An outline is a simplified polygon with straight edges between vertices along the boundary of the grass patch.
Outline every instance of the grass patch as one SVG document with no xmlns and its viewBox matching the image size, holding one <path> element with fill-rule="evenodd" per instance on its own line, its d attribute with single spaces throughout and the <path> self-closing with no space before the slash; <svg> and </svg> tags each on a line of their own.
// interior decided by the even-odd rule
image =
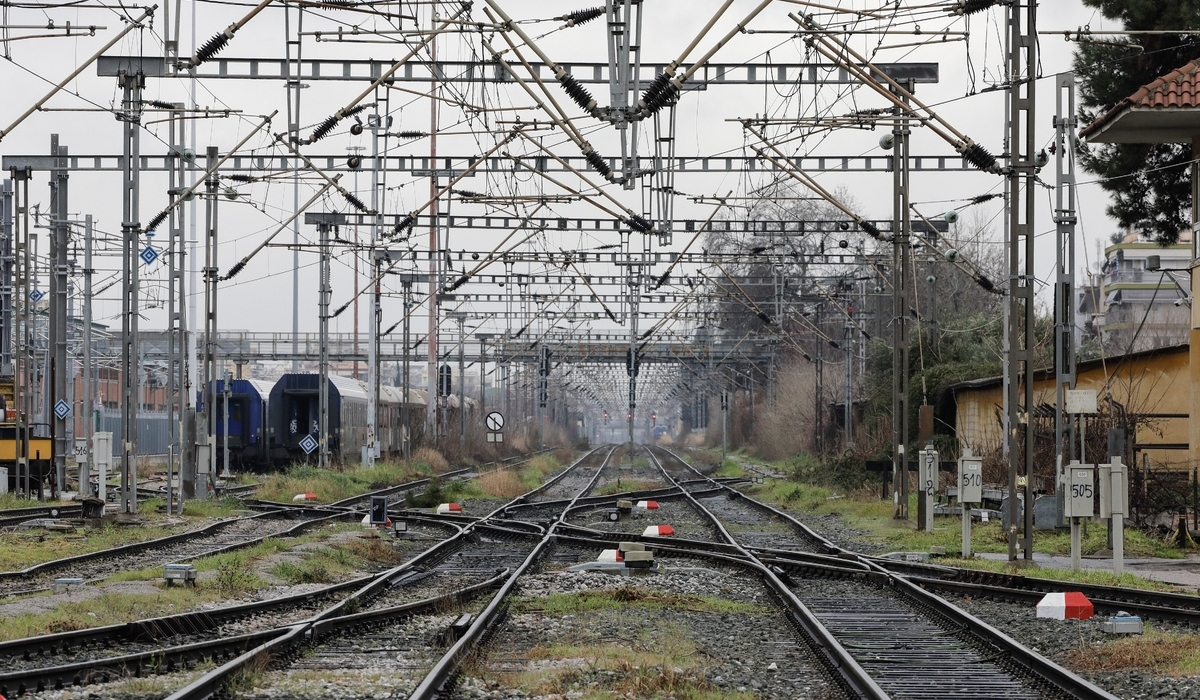
<svg viewBox="0 0 1200 700">
<path fill-rule="evenodd" d="M 522 483 L 526 488 L 521 493 L 526 492 L 538 487 L 550 476 L 558 471 L 561 467 L 560 463 L 553 455 L 546 454 L 535 456 L 523 465 L 520 471 L 520 478 Z"/>
<path fill-rule="evenodd" d="M 108 524 L 98 528 L 89 528 L 70 533 L 33 531 L 29 532 L 19 531 L 0 534 L 0 571 L 20 570 L 38 564 L 53 560 L 92 552 L 122 545 L 156 539 L 190 529 L 190 524 L 182 523 L 171 526 L 160 526 L 124 527 Z"/>
<path fill-rule="evenodd" d="M 957 518 L 935 518 L 933 532 L 928 532 L 892 522 L 892 503 L 879 499 L 875 489 L 861 490 L 847 494 L 825 487 L 808 485 L 786 480 L 772 480 L 765 484 L 747 488 L 747 494 L 786 510 L 812 514 L 838 516 L 850 527 L 863 531 L 865 539 L 897 551 L 927 551 L 932 546 L 941 546 L 951 553 L 961 553 L 961 520 Z M 1127 557 L 1183 558 L 1179 551 L 1165 542 L 1128 527 L 1125 531 L 1125 552 Z M 981 553 L 1007 553 L 1007 536 L 999 519 L 986 523 L 975 523 L 972 528 L 972 550 Z M 1034 531 L 1034 550 L 1045 554 L 1070 555 L 1070 532 Z M 1081 551 L 1086 555 L 1096 554 L 1106 548 L 1106 530 L 1102 523 L 1089 523 Z M 910 498 L 910 514 L 917 514 L 916 495 Z"/>
<path fill-rule="evenodd" d="M 180 586 L 162 587 L 151 593 L 104 593 L 91 599 L 60 604 L 52 611 L 8 617 L 0 627 L 0 642 L 25 637 L 79 630 L 186 612 L 199 604 L 223 601 L 229 596 L 218 587 L 208 582 L 200 582 L 196 587 Z M 253 576 L 255 588 L 267 585 L 260 579 Z M 243 577 L 242 581 L 232 582 L 244 585 L 251 583 Z M 238 588 L 248 592 L 248 588 Z"/>
<path fill-rule="evenodd" d="M 269 657 L 265 654 L 260 654 L 237 670 L 229 679 L 224 689 L 231 696 L 236 696 L 248 693 L 261 684 L 269 669 Z"/>
<path fill-rule="evenodd" d="M 732 693 L 719 689 L 705 678 L 709 658 L 689 637 L 684 629 L 669 629 L 664 637 L 638 644 L 556 644 L 535 647 L 530 654 L 532 668 L 515 673 L 500 674 L 500 680 L 505 686 L 521 688 L 531 695 L 563 694 L 585 688 L 581 698 L 641 697 L 669 697 L 681 700 L 708 700 L 718 698 L 751 699 L 752 693 Z M 602 687 L 589 687 L 589 681 L 598 681 Z"/>
<path fill-rule="evenodd" d="M 0 509 L 20 509 L 54 505 L 71 505 L 70 501 L 38 501 L 35 499 L 29 499 L 19 496 L 14 493 L 10 492 L 0 496 Z"/>
<path fill-rule="evenodd" d="M 482 499 L 494 498 L 474 481 L 455 480 L 444 482 L 434 476 L 427 487 L 419 493 L 411 491 L 405 493 L 405 503 L 408 508 L 432 508 L 442 503 L 453 502 L 461 500 Z"/>
<path fill-rule="evenodd" d="M 624 611 L 632 608 L 652 610 L 676 609 L 717 614 L 771 614 L 770 610 L 762 605 L 730 601 L 712 597 L 663 593 L 638 587 L 625 586 L 620 588 L 608 590 L 593 590 L 570 594 L 555 594 L 545 597 L 531 598 L 519 597 L 514 600 L 513 609 L 518 612 L 539 612 L 551 615 L 579 614 L 604 610 Z"/>
<path fill-rule="evenodd" d="M 233 565 L 247 566 L 264 558 L 291 550 L 303 544 L 323 541 L 337 534 L 349 531 L 361 531 L 361 525 L 354 523 L 325 524 L 324 526 L 291 538 L 268 538 L 258 543 L 238 550 L 202 557 L 191 562 L 199 572 L 219 570 L 222 566 Z M 136 570 L 120 572 L 107 578 L 106 582 L 133 581 L 154 581 L 162 578 L 163 566 L 157 566 Z"/>
<path fill-rule="evenodd" d="M 1135 670 L 1169 676 L 1191 676 L 1200 673 L 1200 634 L 1165 632 L 1148 629 L 1144 635 L 1125 637 L 1096 648 L 1079 648 L 1068 652 L 1065 665 L 1076 671 L 1103 673 Z"/>
<path fill-rule="evenodd" d="M 301 493 L 315 493 L 319 502 L 328 503 L 348 498 L 368 492 L 420 479 L 432 473 L 428 463 L 414 461 L 409 463 L 377 462 L 373 469 L 359 465 L 335 467 L 331 469 L 322 470 L 312 465 L 296 464 L 283 473 L 269 475 L 259 488 L 256 497 L 269 501 L 290 502 L 295 495 Z"/>
<path fill-rule="evenodd" d="M 381 565 L 390 566 L 401 563 L 406 559 L 378 537 L 359 537 L 334 545 L 319 548 L 305 553 L 305 557 L 299 562 L 281 561 L 272 568 L 271 574 L 294 584 L 319 583 L 334 583 L 354 572 L 377 568 Z"/>
<path fill-rule="evenodd" d="M 497 498 L 511 499 L 521 495 L 529 490 L 524 483 L 519 475 L 507 469 L 498 469 L 480 475 L 476 482 L 478 487 L 488 494 Z"/>
<path fill-rule="evenodd" d="M 969 560 L 938 558 L 934 563 L 953 567 L 1023 575 L 1028 577 L 1094 585 L 1115 586 L 1145 590 L 1169 592 L 1180 592 L 1178 588 L 1169 584 L 1136 576 L 1128 573 L 1117 576 L 1110 571 L 1086 569 L 1077 572 L 1072 570 L 1040 566 L 1036 564 L 1016 566 L 1009 562 L 975 558 Z"/>
<path fill-rule="evenodd" d="M 741 467 L 739 463 L 732 459 L 726 459 L 721 463 L 720 467 L 710 475 L 714 477 L 742 477 L 746 476 L 746 471 Z"/>
<path fill-rule="evenodd" d="M 239 498 L 228 496 L 220 499 L 208 500 L 192 500 L 185 502 L 183 515 L 193 517 L 218 518 L 232 517 L 236 515 L 234 511 L 245 509 L 245 506 Z"/>
</svg>

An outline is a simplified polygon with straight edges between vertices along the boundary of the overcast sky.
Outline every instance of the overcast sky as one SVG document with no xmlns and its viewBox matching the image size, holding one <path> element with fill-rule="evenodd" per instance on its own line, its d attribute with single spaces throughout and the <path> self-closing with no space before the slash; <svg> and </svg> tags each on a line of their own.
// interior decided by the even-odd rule
<svg viewBox="0 0 1200 700">
<path fill-rule="evenodd" d="M 918 38 L 911 23 L 898 22 L 896 34 L 854 37 L 850 44 L 880 61 L 937 62 L 941 82 L 918 87 L 917 95 L 958 128 L 997 154 L 1003 150 L 1003 98 L 999 92 L 976 94 L 999 80 L 1002 66 L 1003 10 L 995 9 L 961 23 L 925 14 Z M 884 103 L 866 90 L 833 85 L 722 87 L 684 94 L 678 109 L 677 156 L 752 154 L 741 125 L 726 120 L 763 114 L 782 117 L 843 114 Z M 7 15 L 10 25 L 105 25 L 94 37 L 37 39 L 9 42 L 10 61 L 0 62 L 0 80 L 7 96 L 0 103 L 0 122 L 7 125 L 123 27 L 120 11 L 73 7 L 53 9 L 12 8 Z M 87 70 L 48 104 L 55 111 L 36 113 L 0 142 L 0 155 L 44 155 L 54 132 L 73 154 L 118 154 L 121 125 L 107 112 L 121 97 L 114 81 Z M 222 293 L 220 327 L 261 331 L 291 330 L 291 252 L 273 248 L 259 256 Z M 265 114 L 280 110 L 269 132 L 286 128 L 283 81 L 201 80 L 195 101 L 203 108 L 242 110 L 239 116 L 197 121 L 197 152 L 212 144 L 227 150 L 249 133 Z M 220 268 L 224 271 L 273 232 L 292 206 L 292 185 L 277 183 L 241 187 L 238 201 L 221 200 Z M 738 35 L 712 59 L 719 63 L 813 61 L 801 40 L 775 32 L 796 28 L 786 14 L 803 8 L 797 3 L 775 2 L 749 25 L 756 33 Z M 643 61 L 660 63 L 672 60 L 721 4 L 713 1 L 661 0 L 645 4 Z M 470 157 L 496 144 L 490 130 L 503 129 L 517 114 L 526 121 L 545 117 L 531 110 L 472 113 L 468 119 L 459 106 L 442 103 L 440 153 Z M 984 173 L 914 173 L 913 200 L 924 214 L 934 217 L 972 195 L 1002 191 L 1002 178 Z M 119 175 L 77 174 L 71 178 L 71 212 L 96 216 L 100 232 L 110 235 L 120 232 Z M 282 57 L 284 46 L 283 11 L 272 5 L 244 27 L 219 57 Z M 1080 172 L 1079 260 L 1094 262 L 1098 243 L 1106 242 L 1115 227 L 1103 212 L 1108 199 L 1089 174 Z M 848 189 L 859 212 L 870 218 L 891 218 L 891 174 L 818 174 L 824 187 Z M 1037 141 L 1049 145 L 1055 104 L 1050 76 L 1070 69 L 1073 46 L 1058 36 L 1042 35 Z M 554 60 L 605 60 L 603 20 L 536 39 Z M 881 155 L 878 131 L 854 130 L 812 137 L 787 147 L 802 155 Z M 364 90 L 365 82 L 320 81 L 303 91 L 303 133 Z M 1041 31 L 1115 28 L 1078 0 L 1061 0 L 1041 7 Z M 767 181 L 763 175 L 718 174 L 677 178 L 676 189 L 691 196 L 746 193 Z M 337 43 L 304 36 L 305 56 L 397 59 L 406 51 L 395 43 Z M 564 194 L 554 184 L 522 175 L 464 180 L 462 189 L 500 194 Z M 471 86 L 443 91 L 446 98 L 490 107 L 532 105 L 517 86 Z M 410 212 L 428 199 L 428 180 L 388 173 L 386 212 Z M 430 111 L 427 99 L 393 91 L 390 106 L 396 130 L 429 130 Z M 242 3 L 224 2 L 196 6 L 197 39 L 202 43 L 250 9 Z M 304 31 L 386 28 L 384 22 L 359 13 L 323 11 L 306 17 Z M 614 131 L 581 114 L 556 85 L 551 91 L 603 155 L 616 155 L 620 148 Z M 1038 200 L 1038 273 L 1043 282 L 1050 278 L 1054 247 L 1049 194 Z M 151 31 L 134 31 L 107 53 L 159 55 L 165 19 L 160 8 Z M 308 249 L 302 255 L 301 330 L 315 331 L 316 290 L 315 255 Z M 305 149 L 310 154 L 344 154 L 349 147 L 370 148 L 369 134 L 349 135 L 346 121 L 328 138 Z M 160 263 L 146 269 L 147 326 L 162 327 L 165 317 L 152 301 L 164 298 L 165 267 Z M 533 250 L 590 249 L 616 241 L 609 233 L 548 238 L 533 244 Z M 499 4 L 516 20 L 540 18 L 574 9 L 566 4 L 505 0 Z M 155 173 L 143 177 L 142 224 L 168 204 L 165 179 Z M 150 79 L 145 98 L 189 102 L 187 79 Z M 690 58 L 697 58 L 758 2 L 737 0 Z M 334 268 L 334 307 L 351 298 L 353 255 L 342 251 Z M 482 50 L 478 34 L 441 40 L 440 58 L 468 60 Z M 454 231 L 449 246 L 455 250 L 490 250 L 501 235 Z M 950 145 L 920 129 L 914 136 L 913 155 L 953 155 Z M 976 220 L 989 223 L 987 245 L 1000 245 L 1003 219 L 999 205 L 983 205 Z M 142 138 L 143 154 L 161 154 L 169 148 L 163 124 L 148 124 Z M 607 216 L 590 204 L 548 205 L 544 215 Z M 555 131 L 544 130 L 536 136 L 555 152 L 577 156 L 580 150 Z M 678 197 L 676 218 L 706 218 L 713 207 Z M 116 288 L 104 294 L 96 319 L 119 325 Z M 886 46 L 924 40 L 943 28 L 955 32 L 945 44 L 890 49 Z M 342 182 L 370 203 L 369 174 L 348 175 Z M 427 138 L 394 144 L 393 154 L 428 155 Z M 33 202 L 48 209 L 47 176 L 39 172 L 31 188 Z M 257 153 L 281 153 L 267 133 L 252 137 L 247 147 Z M 613 197 L 640 212 L 641 192 L 608 187 Z M 182 45 L 192 46 L 191 3 L 183 3 Z M 398 300 L 385 301 L 383 325 L 390 326 L 401 314 Z M 538 38 L 561 22 L 522 24 L 526 31 Z M 110 256 L 97 265 L 106 278 L 119 268 L 119 259 Z M 838 2 L 839 6 L 860 9 L 879 6 L 878 0 Z M 335 320 L 335 330 L 350 331 L 354 320 L 350 312 Z M 455 203 L 455 213 L 487 213 L 483 206 Z M 609 102 L 606 87 L 588 86 L 601 104 Z M 346 206 L 336 196 L 314 208 Z M 513 152 L 532 152 L 532 145 L 512 143 Z M 301 202 L 313 193 L 312 179 L 303 186 Z M 485 317 L 495 306 L 478 305 L 474 313 Z M 427 84 L 400 84 L 406 89 L 425 91 Z M 471 16 L 485 22 L 480 1 Z M 302 227 L 306 241 L 316 236 L 311 227 Z M 401 30 L 413 29 L 413 21 L 402 20 Z M 365 334 L 366 304 L 359 310 Z M 10 30 L 10 37 L 38 31 Z M 413 327 L 424 328 L 423 313 Z"/>
</svg>

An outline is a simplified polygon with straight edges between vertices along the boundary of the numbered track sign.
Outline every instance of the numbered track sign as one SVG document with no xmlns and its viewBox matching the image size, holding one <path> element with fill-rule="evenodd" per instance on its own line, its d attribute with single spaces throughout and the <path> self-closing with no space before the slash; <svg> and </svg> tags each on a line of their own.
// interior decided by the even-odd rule
<svg viewBox="0 0 1200 700">
<path fill-rule="evenodd" d="M 932 498 L 936 495 L 938 488 L 939 452 L 930 447 L 919 452 L 919 472 L 920 487 L 926 497 Z"/>
<path fill-rule="evenodd" d="M 1094 512 L 1094 470 L 1092 465 L 1082 464 L 1076 461 L 1071 461 L 1068 465 L 1066 471 L 1064 502 L 1064 517 L 1091 517 Z"/>
<path fill-rule="evenodd" d="M 958 499 L 960 503 L 982 503 L 982 458 L 972 456 L 968 450 L 958 461 Z"/>
</svg>

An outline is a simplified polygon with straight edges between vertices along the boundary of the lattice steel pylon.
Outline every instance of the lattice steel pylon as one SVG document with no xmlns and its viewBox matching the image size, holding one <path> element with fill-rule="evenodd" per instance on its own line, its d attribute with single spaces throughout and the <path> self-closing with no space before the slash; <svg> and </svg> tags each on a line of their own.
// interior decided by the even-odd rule
<svg viewBox="0 0 1200 700">
<path fill-rule="evenodd" d="M 1033 407 L 1034 399 L 1035 297 L 1036 293 L 1034 216 L 1036 199 L 1035 126 L 1036 88 L 1034 80 L 1037 67 L 1036 0 L 1013 0 L 1006 9 L 1008 35 L 1007 150 L 1009 154 L 1006 183 L 1009 229 L 1009 339 L 1007 399 L 1008 429 L 1005 436 L 1008 459 L 1008 478 L 1007 531 L 1009 560 L 1015 560 L 1019 549 L 1025 559 L 1032 559 L 1033 519 L 1032 495 L 1034 491 L 1032 480 L 1034 445 Z M 1024 500 L 1023 513 L 1018 511 L 1018 496 Z"/>
</svg>

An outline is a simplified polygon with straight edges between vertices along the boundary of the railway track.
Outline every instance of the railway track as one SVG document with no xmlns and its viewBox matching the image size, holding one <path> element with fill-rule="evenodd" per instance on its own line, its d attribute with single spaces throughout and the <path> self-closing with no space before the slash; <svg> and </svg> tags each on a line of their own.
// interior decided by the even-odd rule
<svg viewBox="0 0 1200 700">
<path fill-rule="evenodd" d="M 271 537 L 292 537 L 309 528 L 333 519 L 343 518 L 345 514 L 314 510 L 297 510 L 284 514 L 266 513 L 220 521 L 201 528 L 156 539 L 45 562 L 20 571 L 0 572 L 0 597 L 29 594 L 49 590 L 54 579 L 59 576 L 82 579 L 84 583 L 94 582 L 121 571 L 137 570 L 169 563 L 185 563 L 198 558 L 251 546 Z"/>
<path fill-rule="evenodd" d="M 988 598 L 1003 601 L 1035 605 L 1046 593 L 1076 591 L 1084 593 L 1093 603 L 1098 614 L 1113 614 L 1124 611 L 1149 619 L 1176 622 L 1200 626 L 1200 596 L 1187 594 L 1053 580 L 1027 576 L 860 555 L 843 548 L 822 537 L 788 514 L 739 493 L 737 501 L 789 524 L 817 551 L 837 558 L 840 565 L 846 566 L 853 560 L 864 566 L 877 566 L 905 576 L 914 583 L 928 590 L 954 595 Z M 750 547 L 772 562 L 785 568 L 812 562 L 811 556 L 802 562 L 794 562 L 787 551 L 778 547 Z M 695 475 L 696 471 L 688 470 L 686 474 Z"/>
<path fill-rule="evenodd" d="M 409 693 L 414 698 L 441 697 L 452 691 L 464 663 L 498 628 L 521 577 L 536 573 L 543 563 L 579 561 L 582 552 L 623 539 L 647 541 L 677 565 L 749 572 L 769 590 L 792 627 L 803 633 L 803 648 L 847 698 L 924 697 L 1084 698 L 1111 700 L 1110 695 L 1039 656 L 934 594 L 993 589 L 996 597 L 1038 595 L 1041 588 L 1066 585 L 1021 577 L 992 578 L 972 572 L 861 557 L 837 547 L 788 515 L 741 494 L 722 481 L 708 479 L 672 453 L 658 449 L 649 457 L 660 473 L 662 487 L 640 491 L 707 521 L 712 537 L 647 538 L 629 531 L 605 531 L 576 523 L 612 503 L 616 496 L 588 496 L 610 465 L 607 456 L 591 474 L 585 466 L 601 456 L 595 450 L 541 486 L 482 517 L 444 518 L 393 510 L 415 524 L 432 519 L 454 533 L 402 565 L 378 575 L 294 601 L 290 617 L 265 601 L 260 625 L 244 631 L 235 624 L 179 619 L 149 627 L 166 631 L 155 637 L 133 622 L 121 632 L 137 644 L 153 638 L 152 649 L 127 648 L 123 654 L 39 668 L 38 655 L 56 655 L 55 643 L 70 647 L 66 639 L 45 639 L 47 650 L 22 652 L 24 661 L 40 676 L 19 687 L 0 674 L 0 693 L 81 684 L 151 668 L 163 673 L 205 660 L 225 663 L 173 694 L 171 698 L 208 698 L 220 693 L 239 671 L 272 658 L 271 670 L 255 691 L 243 691 L 240 697 L 326 697 L 331 694 Z M 362 685 L 313 686 L 305 680 L 325 675 L 373 679 Z M 1171 612 L 1188 615 L 1198 601 L 1169 594 L 1159 601 L 1179 606 Z M 1125 610 L 1141 593 L 1096 586 L 1093 595 L 1122 592 Z M 188 644 L 173 645 L 189 626 L 199 630 Z M 970 685 L 955 680 L 954 669 L 970 668 Z M 0 644 L 0 655 L 13 649 Z"/>
<path fill-rule="evenodd" d="M 26 508 L 8 509 L 0 510 L 0 528 L 16 525 L 29 520 L 41 518 L 54 518 L 77 517 L 81 516 L 81 505 L 67 505 L 51 505 L 35 506 Z"/>
<path fill-rule="evenodd" d="M 442 677 L 463 660 L 463 650 L 473 645 L 497 614 L 508 591 L 522 571 L 546 553 L 550 530 L 537 525 L 504 520 L 504 506 L 483 518 L 453 524 L 458 531 L 410 561 L 383 574 L 306 622 L 295 624 L 172 694 L 172 698 L 208 698 L 220 692 L 243 668 L 272 658 L 271 670 L 262 678 L 263 687 L 273 687 L 275 698 L 281 692 L 290 697 L 321 693 L 319 688 L 305 682 L 317 672 L 371 679 L 397 693 L 426 683 L 432 677 Z M 596 474 L 607 454 L 596 449 L 543 485 L 505 505 L 513 506 L 523 499 L 536 499 L 597 461 Z M 500 592 L 492 600 L 473 602 L 481 593 L 498 588 Z"/>
<path fill-rule="evenodd" d="M 130 675 L 184 671 L 201 662 L 221 662 L 282 637 L 291 626 L 322 614 L 354 620 L 355 610 L 366 608 L 365 616 L 395 608 L 412 612 L 441 610 L 447 601 L 448 580 L 458 580 L 458 589 L 471 590 L 473 585 L 463 582 L 468 576 L 485 591 L 504 562 L 495 556 L 495 541 L 538 533 L 536 528 L 524 533 L 498 529 L 472 539 L 461 526 L 442 518 L 409 514 L 406 521 L 427 537 L 434 527 L 450 533 L 406 564 L 388 571 L 300 594 L 222 608 L 75 632 L 0 643 L 0 654 L 18 660 L 0 675 L 0 695 L 36 692 L 117 680 Z M 272 519 L 303 513 L 315 514 L 319 520 L 356 519 L 360 515 L 350 507 L 375 495 L 396 496 L 426 486 L 428 478 L 386 488 L 324 507 L 298 506 L 294 504 L 263 504 L 270 512 L 241 520 Z M 318 629 L 325 632 L 342 630 L 340 624 L 328 623 Z M 430 571 L 414 571 L 417 565 L 428 566 Z M 471 470 L 459 470 L 451 475 L 468 475 Z M 406 540 L 410 548 L 419 542 Z"/>
<path fill-rule="evenodd" d="M 803 575 L 794 577 L 781 568 L 769 569 L 726 528 L 721 519 L 694 496 L 688 499 L 695 508 L 710 518 L 728 543 L 738 547 L 750 562 L 763 566 L 789 610 L 838 675 L 844 687 L 859 697 L 939 698 L 968 696 L 1021 699 L 1050 698 L 1086 698 L 1114 700 L 1112 695 L 1028 649 L 997 630 L 909 580 L 870 561 L 860 562 L 868 568 L 859 571 L 808 564 Z M 663 456 L 677 472 L 701 473 L 668 450 L 648 450 L 656 461 Z M 675 481 L 669 469 L 662 467 L 667 481 Z M 746 513 L 765 507 L 746 505 Z M 747 499 L 736 498 L 729 503 L 741 503 Z"/>
</svg>

